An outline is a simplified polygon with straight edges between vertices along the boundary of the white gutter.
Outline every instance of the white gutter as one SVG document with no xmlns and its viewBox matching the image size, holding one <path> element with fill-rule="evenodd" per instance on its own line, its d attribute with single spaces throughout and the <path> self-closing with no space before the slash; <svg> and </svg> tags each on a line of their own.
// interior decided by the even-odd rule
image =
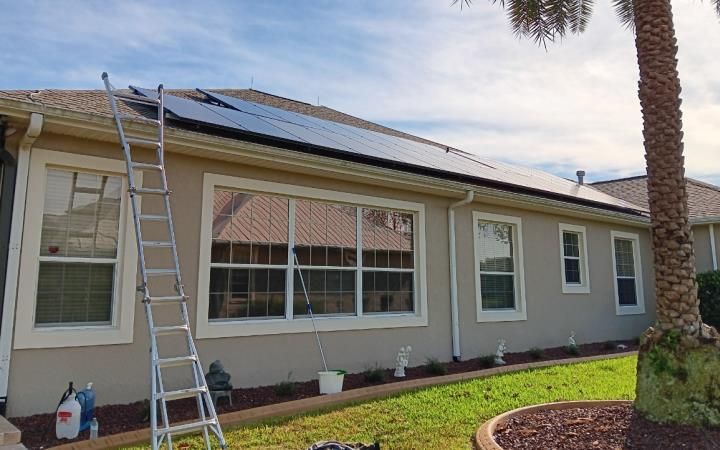
<svg viewBox="0 0 720 450">
<path fill-rule="evenodd" d="M 464 199 L 452 204 L 448 207 L 449 256 L 450 274 L 450 292 L 451 314 L 452 342 L 452 348 L 453 360 L 458 361 L 461 359 L 460 343 L 460 330 L 459 319 L 457 270 L 456 242 L 455 219 L 455 208 L 472 202 L 475 194 L 473 190 L 468 190 Z"/>
<path fill-rule="evenodd" d="M 10 361 L 14 328 L 14 321 L 22 237 L 25 213 L 25 206 L 31 148 L 43 129 L 44 115 L 37 113 L 31 113 L 28 127 L 18 145 L 16 180 L 13 201 L 13 208 L 8 255 L 6 280 L 4 293 L 2 322 L 0 326 L 0 400 L 7 401 Z"/>
<path fill-rule="evenodd" d="M 710 245 L 711 247 L 712 264 L 713 270 L 718 270 L 718 266 L 717 253 L 715 236 L 714 229 L 714 224 L 709 224 Z"/>
</svg>

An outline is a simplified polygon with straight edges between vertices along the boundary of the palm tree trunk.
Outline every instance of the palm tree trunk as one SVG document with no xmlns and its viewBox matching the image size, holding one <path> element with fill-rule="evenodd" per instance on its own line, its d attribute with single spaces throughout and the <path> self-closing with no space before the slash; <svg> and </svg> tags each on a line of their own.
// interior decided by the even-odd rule
<svg viewBox="0 0 720 450">
<path fill-rule="evenodd" d="M 683 137 L 679 95 L 681 90 L 676 58 L 677 48 L 670 2 L 666 0 L 635 0 L 635 11 L 636 47 L 640 73 L 639 92 L 644 124 L 643 134 L 647 165 L 649 201 L 651 216 L 655 266 L 657 305 L 657 326 L 661 331 L 678 330 L 685 335 L 695 336 L 700 330 L 699 304 L 697 294 L 692 234 L 688 219 L 686 182 L 684 176 Z"/>
<path fill-rule="evenodd" d="M 698 425 L 720 425 L 720 383 L 716 374 L 720 373 L 720 340 L 715 329 L 702 324 L 699 312 L 692 233 L 688 217 L 686 181 L 684 176 L 683 137 L 680 104 L 680 83 L 677 68 L 677 46 L 669 0 L 634 0 L 635 40 L 640 73 L 639 94 L 642 110 L 654 257 L 657 319 L 655 327 L 648 329 L 642 337 L 637 370 L 636 409 L 650 420 Z"/>
</svg>

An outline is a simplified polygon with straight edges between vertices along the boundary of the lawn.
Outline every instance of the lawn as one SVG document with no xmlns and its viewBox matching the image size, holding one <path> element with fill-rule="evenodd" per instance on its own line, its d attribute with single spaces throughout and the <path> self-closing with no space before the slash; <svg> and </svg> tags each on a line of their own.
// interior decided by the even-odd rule
<svg viewBox="0 0 720 450">
<path fill-rule="evenodd" d="M 523 406 L 550 401 L 593 399 L 634 399 L 636 357 L 622 358 L 552 367 L 506 374 L 400 394 L 393 397 L 355 404 L 336 409 L 289 417 L 274 419 L 256 424 L 224 431 L 230 449 L 306 449 L 312 442 L 334 439 L 347 442 L 380 442 L 383 449 L 424 449 L 429 448 L 470 449 L 470 440 L 479 424 L 500 413 Z M 180 442 L 191 444 L 190 448 L 197 449 L 204 448 L 200 438 L 186 438 Z"/>
</svg>

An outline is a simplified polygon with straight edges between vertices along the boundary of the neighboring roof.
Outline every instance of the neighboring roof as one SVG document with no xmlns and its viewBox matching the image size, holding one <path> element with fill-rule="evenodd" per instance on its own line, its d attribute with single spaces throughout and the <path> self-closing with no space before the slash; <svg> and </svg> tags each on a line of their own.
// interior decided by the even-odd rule
<svg viewBox="0 0 720 450">
<path fill-rule="evenodd" d="M 507 191 L 542 197 L 636 215 L 647 215 L 645 208 L 607 194 L 587 185 L 579 185 L 575 182 L 538 170 L 490 160 L 437 143 L 355 117 L 324 106 L 317 106 L 250 89 L 213 89 L 214 92 L 342 124 L 377 132 L 437 148 L 436 159 L 444 159 L 447 151 L 464 159 L 460 163 L 454 162 L 463 170 L 428 170 L 397 162 L 390 165 L 381 161 L 360 161 L 367 164 L 378 165 L 408 172 L 419 173 L 437 178 L 446 178 Z M 0 91 L 0 99 L 15 101 L 95 115 L 110 117 L 111 113 L 104 90 L 62 90 L 49 89 L 36 91 L 32 90 Z M 150 107 L 119 102 L 121 113 L 131 116 L 154 117 L 157 113 Z M 205 95 L 193 89 L 166 89 L 166 94 L 185 99 L 205 103 L 211 102 Z M 217 129 L 194 126 L 174 120 L 166 120 L 166 126 L 207 134 L 221 134 Z M 346 157 L 321 150 L 318 154 L 335 158 Z M 234 139 L 251 140 L 249 136 L 231 135 Z M 282 142 L 269 144 L 282 147 Z M 306 146 L 300 151 L 308 151 Z"/>
<path fill-rule="evenodd" d="M 720 187 L 687 177 L 688 205 L 689 219 L 699 219 L 715 217 L 720 217 Z M 591 183 L 592 186 L 608 194 L 648 209 L 647 175 L 618 179 Z"/>
</svg>

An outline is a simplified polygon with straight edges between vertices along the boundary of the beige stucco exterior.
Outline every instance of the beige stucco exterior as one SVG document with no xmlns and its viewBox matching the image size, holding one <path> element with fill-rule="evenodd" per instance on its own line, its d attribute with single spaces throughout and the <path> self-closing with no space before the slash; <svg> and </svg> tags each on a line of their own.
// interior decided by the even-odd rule
<svg viewBox="0 0 720 450">
<path fill-rule="evenodd" d="M 499 338 L 507 339 L 510 351 L 564 345 L 572 330 L 580 343 L 635 337 L 654 320 L 653 274 L 648 229 L 644 224 L 624 225 L 578 217 L 569 209 L 565 215 L 543 212 L 538 205 L 532 210 L 492 205 L 482 198 L 457 210 L 457 244 L 461 347 L 464 359 L 494 352 Z M 422 203 L 425 208 L 428 326 L 328 332 L 321 335 L 330 366 L 356 372 L 377 364 L 391 368 L 400 345 L 413 346 L 411 365 L 421 365 L 427 357 L 451 360 L 451 328 L 450 317 L 447 207 L 457 198 L 414 191 L 385 182 L 361 183 L 350 177 L 329 174 L 325 177 L 253 166 L 170 152 L 167 158 L 167 171 L 171 187 L 178 245 L 186 291 L 193 299 L 197 298 L 203 177 L 205 172 Z M 78 384 L 94 381 L 99 404 L 131 402 L 149 397 L 148 335 L 141 303 L 133 299 L 122 299 L 136 306 L 132 344 L 49 349 L 25 349 L 12 351 L 8 400 L 10 417 L 54 410 L 56 398 L 71 379 Z M 472 218 L 473 210 L 521 217 L 523 226 L 523 245 L 527 310 L 527 320 L 514 322 L 478 323 L 476 319 Z M 287 379 L 291 372 L 293 380 L 310 380 L 321 365 L 312 334 L 306 333 L 199 339 L 197 345 L 205 366 L 221 358 L 236 387 L 272 384 Z M 616 316 L 610 230 L 638 232 L 640 240 L 646 314 Z M 558 226 L 560 222 L 586 226 L 591 294 L 562 294 L 561 283 Z M 116 144 L 45 134 L 35 144 L 36 148 L 114 158 L 121 157 Z M 195 304 L 190 300 L 191 324 L 195 324 Z M 179 342 L 172 345 L 173 352 L 180 355 L 182 347 Z M 181 378 L 171 374 L 168 379 L 170 386 Z"/>
</svg>

